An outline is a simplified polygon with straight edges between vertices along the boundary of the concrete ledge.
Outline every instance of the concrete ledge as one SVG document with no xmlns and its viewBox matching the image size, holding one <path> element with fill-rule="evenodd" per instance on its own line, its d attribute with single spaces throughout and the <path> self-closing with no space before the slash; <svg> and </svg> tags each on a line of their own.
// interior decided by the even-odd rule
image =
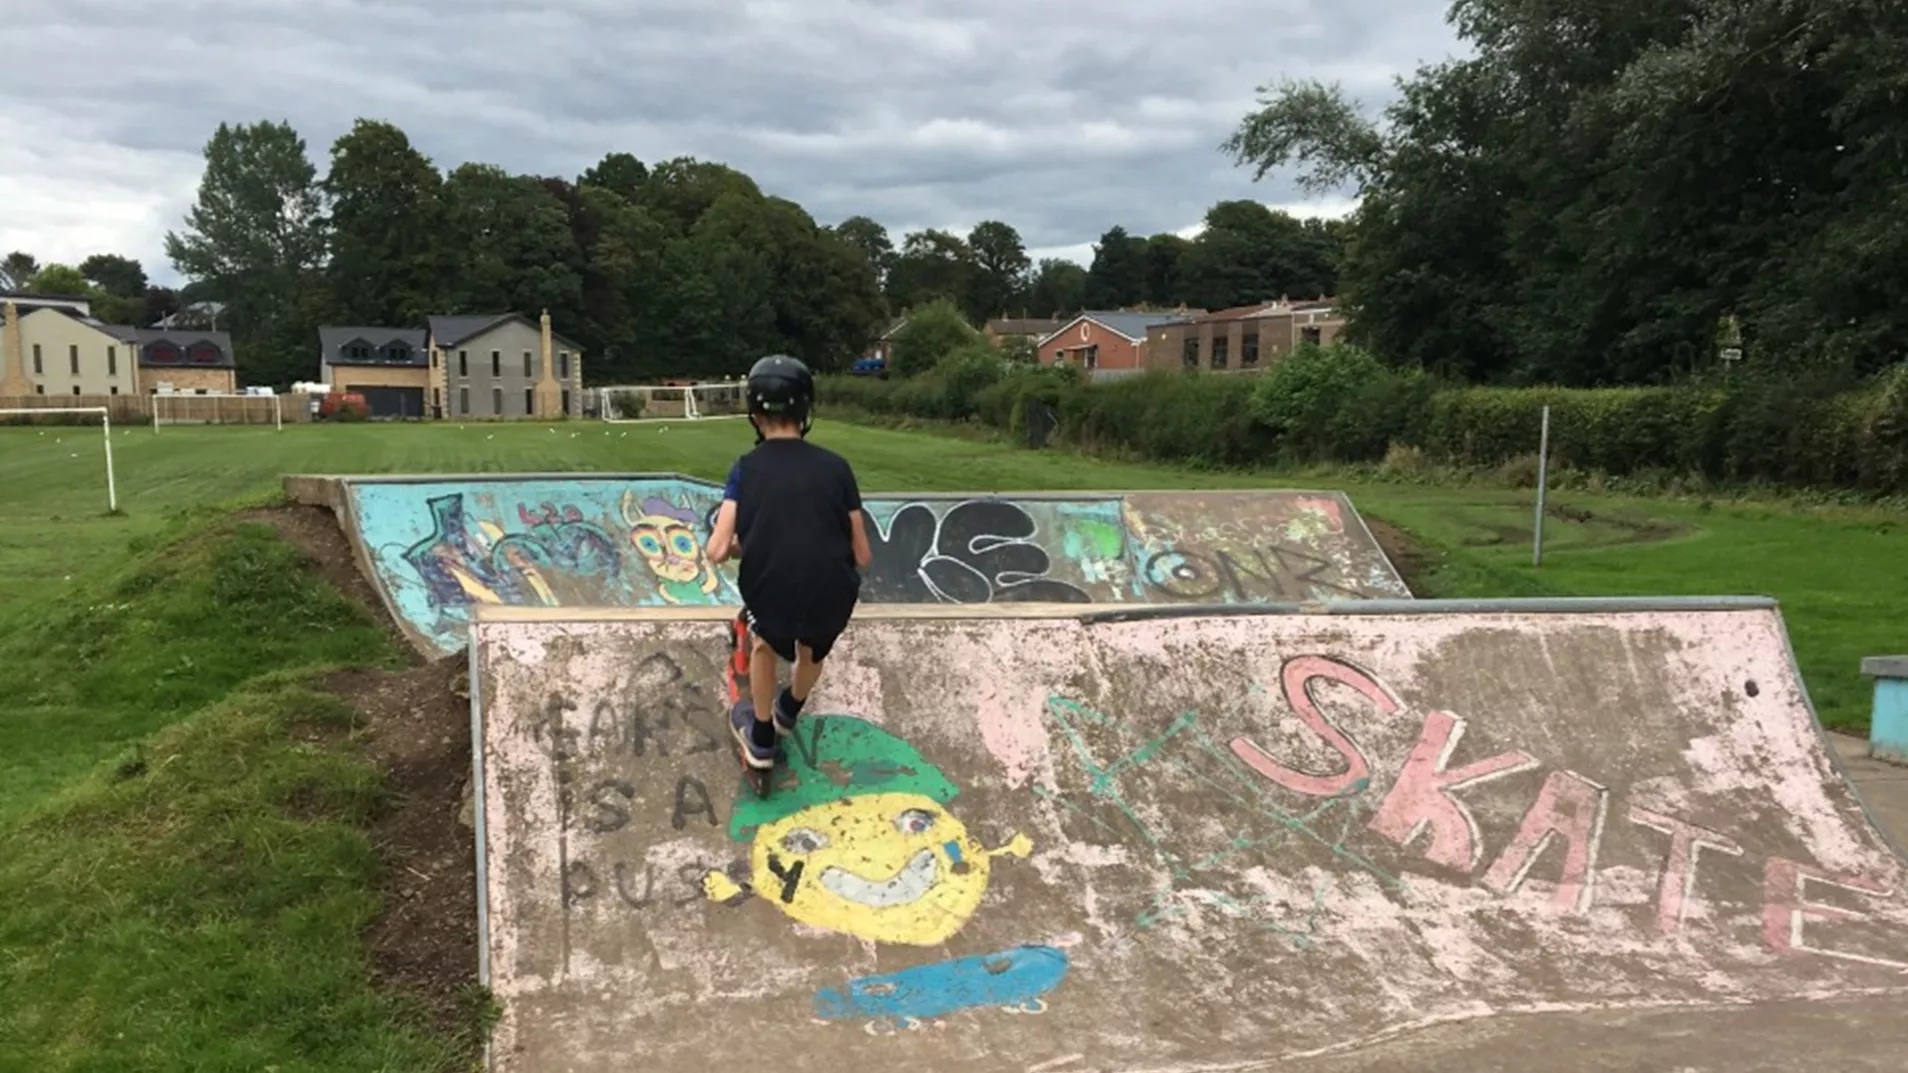
<svg viewBox="0 0 1908 1073">
<path fill-rule="evenodd" d="M 1862 673 L 1875 679 L 1869 738 L 1869 755 L 1876 759 L 1908 767 L 1908 655 L 1866 657 L 1861 664 Z"/>
<path fill-rule="evenodd" d="M 1861 672 L 1866 676 L 1882 678 L 1908 679 L 1908 655 L 1865 657 L 1861 664 Z"/>
</svg>

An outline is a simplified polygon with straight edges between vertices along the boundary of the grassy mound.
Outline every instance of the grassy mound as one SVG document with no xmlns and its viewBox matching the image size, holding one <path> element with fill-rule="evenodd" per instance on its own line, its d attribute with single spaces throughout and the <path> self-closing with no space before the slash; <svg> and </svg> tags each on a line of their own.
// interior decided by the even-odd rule
<svg viewBox="0 0 1908 1073">
<path fill-rule="evenodd" d="M 484 1005 L 473 989 L 460 1030 L 448 1031 L 412 998 L 373 985 L 364 936 L 379 918 L 381 862 L 367 829 L 393 805 L 386 778 L 359 746 L 356 712 L 317 686 L 329 667 L 400 665 L 404 658 L 385 627 L 312 575 L 311 563 L 264 525 L 238 524 L 167 549 L 47 614 L 16 616 L 0 639 L 0 691 L 10 699 L 0 734 L 0 958 L 0 1067 L 52 1071 L 447 1070 L 471 1066 Z"/>
</svg>

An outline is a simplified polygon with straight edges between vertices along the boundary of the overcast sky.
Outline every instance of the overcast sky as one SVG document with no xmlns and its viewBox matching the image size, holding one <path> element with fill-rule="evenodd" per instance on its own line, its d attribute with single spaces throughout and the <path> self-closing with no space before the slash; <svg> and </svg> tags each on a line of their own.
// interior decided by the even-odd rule
<svg viewBox="0 0 1908 1073">
<path fill-rule="evenodd" d="M 75 263 L 94 251 L 137 256 L 157 283 L 178 281 L 161 243 L 195 198 L 204 143 L 220 120 L 289 119 L 322 175 L 332 142 L 358 115 L 392 120 L 443 170 L 474 159 L 517 171 L 573 177 L 610 151 L 629 151 L 648 162 L 684 154 L 727 162 L 751 174 L 766 191 L 797 200 L 824 225 L 861 212 L 884 222 L 895 239 L 922 226 L 965 230 L 987 217 L 1014 224 L 1033 255 L 1090 259 L 1090 243 L 1115 222 L 1134 232 L 1191 231 L 1214 200 L 1250 196 L 1301 214 L 1340 215 L 1346 198 L 1305 199 L 1284 174 L 1255 183 L 1216 148 L 1252 107 L 1255 87 L 1288 76 L 1338 80 L 1373 113 L 1393 96 L 1392 78 L 1459 50 L 1438 0 L 664 0 L 171 0 L 0 0 L 8 49 L 0 68 L 0 253 L 23 248 L 45 261 Z"/>
</svg>

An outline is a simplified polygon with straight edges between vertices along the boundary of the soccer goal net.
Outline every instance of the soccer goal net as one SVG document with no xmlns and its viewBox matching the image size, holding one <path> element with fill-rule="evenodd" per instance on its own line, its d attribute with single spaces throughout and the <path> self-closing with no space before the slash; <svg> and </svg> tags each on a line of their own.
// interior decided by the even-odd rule
<svg viewBox="0 0 1908 1073">
<path fill-rule="evenodd" d="M 0 425 L 13 424 L 49 424 L 56 425 L 89 424 L 96 419 L 102 428 L 106 493 L 109 513 L 118 512 L 112 448 L 112 430 L 109 410 L 105 407 L 38 407 L 34 408 L 0 408 Z M 60 439 L 54 440 L 63 449 Z M 79 432 L 70 427 L 67 432 Z M 45 435 L 48 430 L 42 429 L 40 434 Z"/>
<path fill-rule="evenodd" d="M 155 431 L 162 425 L 179 424 L 217 424 L 270 425 L 276 430 L 283 431 L 283 395 L 167 393 L 161 392 L 151 396 L 152 425 Z"/>
<path fill-rule="evenodd" d="M 659 420 L 693 420 L 744 415 L 746 411 L 742 383 L 715 382 L 686 385 L 628 385 L 599 388 L 598 404 L 602 419 L 612 423 Z"/>
</svg>

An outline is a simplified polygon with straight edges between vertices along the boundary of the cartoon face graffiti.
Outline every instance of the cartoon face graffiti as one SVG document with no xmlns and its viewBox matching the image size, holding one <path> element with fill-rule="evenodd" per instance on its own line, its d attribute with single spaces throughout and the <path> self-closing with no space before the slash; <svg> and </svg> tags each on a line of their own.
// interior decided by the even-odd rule
<svg viewBox="0 0 1908 1073">
<path fill-rule="evenodd" d="M 958 791 L 907 743 L 864 721 L 841 715 L 805 718 L 786 745 L 790 761 L 768 798 L 741 797 L 731 824 L 731 837 L 751 841 L 749 872 L 752 889 L 797 922 L 878 942 L 926 946 L 938 945 L 956 934 L 981 904 L 989 886 L 992 859 L 1003 854 L 1026 857 L 1032 844 L 1018 834 L 1003 848 L 987 850 L 945 806 Z M 742 892 L 718 872 L 705 878 L 705 889 L 715 899 L 728 902 Z"/>
<path fill-rule="evenodd" d="M 853 797 L 810 808 L 759 829 L 753 844 L 750 873 L 757 888 L 777 893 L 782 911 L 798 922 L 889 943 L 933 946 L 951 937 L 979 906 L 988 886 L 991 854 L 974 841 L 962 823 L 931 799 L 915 794 L 895 793 Z M 1020 839 L 1001 852 L 1023 851 Z"/>
<path fill-rule="evenodd" d="M 630 541 L 660 583 L 659 591 L 667 602 L 680 603 L 686 599 L 700 602 L 717 590 L 721 581 L 714 568 L 704 559 L 701 542 L 696 531 L 697 519 L 695 513 L 658 497 L 650 497 L 638 503 L 633 492 L 625 492 L 621 502 L 622 515 L 630 530 Z"/>
</svg>

